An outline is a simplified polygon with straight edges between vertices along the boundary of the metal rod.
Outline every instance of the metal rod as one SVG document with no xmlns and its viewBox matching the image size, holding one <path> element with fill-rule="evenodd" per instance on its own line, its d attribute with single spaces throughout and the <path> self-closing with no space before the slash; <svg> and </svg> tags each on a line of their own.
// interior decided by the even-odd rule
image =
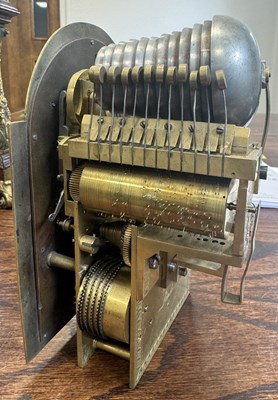
<svg viewBox="0 0 278 400">
<path fill-rule="evenodd" d="M 224 119 L 225 124 L 224 127 L 223 136 L 222 147 L 223 145 L 222 154 L 222 158 L 221 175 L 223 178 L 224 174 L 225 155 L 226 149 L 226 142 L 227 126 L 228 122 L 227 107 L 225 90 L 227 89 L 227 84 L 224 71 L 222 70 L 217 70 L 216 72 L 215 70 L 215 75 L 218 87 L 218 88 L 222 93 L 223 97 L 224 111 L 224 115 L 225 121 Z"/>
<path fill-rule="evenodd" d="M 184 149 L 184 135 L 185 137 L 184 128 L 184 113 L 185 91 L 185 84 L 187 80 L 188 76 L 188 68 L 187 64 L 180 64 L 177 72 L 178 82 L 180 82 L 179 88 L 180 96 L 180 107 L 181 105 L 180 114 L 180 133 L 179 137 L 180 153 L 180 169 L 181 173 L 183 171 Z"/>
<path fill-rule="evenodd" d="M 123 111 L 122 124 L 121 123 L 120 140 L 120 162 L 122 165 L 122 150 L 123 152 L 122 144 L 124 131 L 125 121 L 126 108 L 127 90 L 128 86 L 125 86 L 124 93 Z"/>
<path fill-rule="evenodd" d="M 207 152 L 208 156 L 207 161 L 207 175 L 211 174 L 210 173 L 210 107 L 209 100 L 208 89 L 207 85 L 205 89 L 206 91 L 206 99 L 207 105 L 208 117 L 207 124 L 208 128 L 207 137 Z"/>
<path fill-rule="evenodd" d="M 74 230 L 74 224 L 72 222 L 72 218 L 69 217 L 62 221 L 57 220 L 56 222 L 58 226 L 62 228 L 63 231 L 68 232 L 73 232 Z"/>
<path fill-rule="evenodd" d="M 132 137 L 131 142 L 132 150 L 131 154 L 132 158 L 132 167 L 134 164 L 134 146 L 135 128 L 135 117 L 137 101 L 138 89 L 138 84 L 136 84 L 135 88 L 134 99 L 133 112 L 132 119 L 133 117 L 132 130 Z"/>
<path fill-rule="evenodd" d="M 196 135 L 196 103 L 197 95 L 197 91 L 195 88 L 194 92 L 193 109 L 193 138 L 194 156 L 194 173 L 196 173 L 197 155 Z"/>
<path fill-rule="evenodd" d="M 114 127 L 115 111 L 115 84 L 113 84 L 112 89 L 112 101 L 111 118 L 111 123 L 109 137 L 109 162 L 111 163 L 112 144 L 112 136 Z"/>
<path fill-rule="evenodd" d="M 131 145 L 131 149 L 132 167 L 134 164 L 134 146 L 135 138 L 136 110 L 137 106 L 138 94 L 139 85 L 141 84 L 143 76 L 143 68 L 139 66 L 134 66 L 131 71 L 131 79 L 133 83 L 135 86 L 134 99 L 132 117 L 132 128 Z"/>
<path fill-rule="evenodd" d="M 264 128 L 262 140 L 261 145 L 262 149 L 262 153 L 264 151 L 265 145 L 267 139 L 269 127 L 270 113 L 271 109 L 270 102 L 270 94 L 269 85 L 267 82 L 265 87 L 266 93 L 266 114 Z"/>
<path fill-rule="evenodd" d="M 224 172 L 225 156 L 226 148 L 225 150 L 226 142 L 227 124 L 227 107 L 226 100 L 225 89 L 222 90 L 223 96 L 224 108 L 225 118 L 225 122 L 223 134 L 223 143 L 222 160 L 221 174 L 222 178 L 224 176 Z"/>
<path fill-rule="evenodd" d="M 98 128 L 97 140 L 98 144 L 98 153 L 99 161 L 101 161 L 100 152 L 100 137 L 101 127 L 102 121 L 101 123 L 102 117 L 103 99 L 103 88 L 101 83 L 100 85 L 100 109 L 99 113 Z"/>
<path fill-rule="evenodd" d="M 94 95 L 92 95 L 91 111 L 90 115 L 90 119 L 88 133 L 88 160 L 90 160 L 90 147 L 91 135 L 93 120 L 94 101 Z"/>
<path fill-rule="evenodd" d="M 167 132 L 168 152 L 168 170 L 170 170 L 170 164 L 171 160 L 170 153 L 171 150 L 170 145 L 170 140 L 171 122 L 171 108 L 172 90 L 172 84 L 169 85 L 169 90 L 168 107 L 168 115 Z"/>
<path fill-rule="evenodd" d="M 150 89 L 150 85 L 148 82 L 147 87 L 146 99 L 145 114 L 145 119 L 144 136 L 144 166 L 146 166 L 146 144 L 147 140 L 148 124 L 148 115 L 149 97 Z"/>
<path fill-rule="evenodd" d="M 47 258 L 47 262 L 50 267 L 55 267 L 67 270 L 74 271 L 75 271 L 75 262 L 74 258 L 63 255 L 54 251 L 53 251 L 49 253 Z"/>
<path fill-rule="evenodd" d="M 161 97 L 162 85 L 163 84 L 159 83 L 158 95 L 157 110 L 156 124 L 155 131 L 155 168 L 157 168 L 158 144 L 158 135 L 159 125 L 160 111 Z"/>
<path fill-rule="evenodd" d="M 182 173 L 183 169 L 183 156 L 184 148 L 183 150 L 184 138 L 184 85 L 183 83 L 179 86 L 181 86 L 181 121 L 180 146 L 180 170 Z"/>
<path fill-rule="evenodd" d="M 122 345 L 109 342 L 105 342 L 98 339 L 96 342 L 96 346 L 97 348 L 105 351 L 117 356 L 126 360 L 130 360 L 130 352 L 127 347 L 125 347 Z"/>
</svg>

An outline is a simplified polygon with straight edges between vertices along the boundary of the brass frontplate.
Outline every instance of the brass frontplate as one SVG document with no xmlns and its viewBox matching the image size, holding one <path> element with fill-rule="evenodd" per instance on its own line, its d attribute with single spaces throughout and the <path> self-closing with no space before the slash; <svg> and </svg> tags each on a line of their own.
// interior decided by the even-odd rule
<svg viewBox="0 0 278 400">
<path fill-rule="evenodd" d="M 139 230 L 135 226 L 133 230 L 132 259 L 131 296 L 131 312 L 130 333 L 131 337 L 130 352 L 130 378 L 129 382 L 131 389 L 136 386 L 176 316 L 187 297 L 189 293 L 189 286 L 190 282 L 189 275 L 181 276 L 178 273 L 178 265 L 175 272 L 168 272 L 168 262 L 174 257 L 173 253 L 166 253 L 166 259 L 164 263 L 161 262 L 157 269 L 150 269 L 147 260 L 158 251 L 157 246 L 145 241 L 139 227 Z M 142 296 L 139 295 L 139 286 L 142 281 L 149 282 L 149 289 L 147 293 Z M 169 275 L 168 283 L 165 288 L 162 281 L 162 269 L 167 270 L 163 272 Z"/>
<path fill-rule="evenodd" d="M 131 275 L 131 298 L 130 321 L 130 346 L 127 347 L 119 342 L 111 340 L 104 342 L 92 338 L 77 328 L 77 343 L 78 365 L 84 367 L 96 348 L 104 349 L 121 357 L 129 359 L 130 367 L 130 387 L 134 388 L 137 384 L 184 302 L 189 294 L 189 275 L 180 277 L 178 268 L 173 272 L 168 272 L 168 263 L 174 256 L 173 252 L 165 253 L 161 258 L 162 262 L 157 269 L 150 269 L 147 261 L 150 256 L 159 251 L 156 244 L 144 238 L 144 229 L 134 226 L 132 230 Z M 78 238 L 86 232 L 93 230 L 93 215 L 82 208 L 78 202 L 74 202 L 75 252 L 76 292 L 77 298 L 83 274 L 95 259 L 84 252 L 80 251 Z M 148 290 L 142 297 L 140 294 L 142 281 L 148 286 Z M 165 283 L 162 276 L 168 275 Z"/>
</svg>

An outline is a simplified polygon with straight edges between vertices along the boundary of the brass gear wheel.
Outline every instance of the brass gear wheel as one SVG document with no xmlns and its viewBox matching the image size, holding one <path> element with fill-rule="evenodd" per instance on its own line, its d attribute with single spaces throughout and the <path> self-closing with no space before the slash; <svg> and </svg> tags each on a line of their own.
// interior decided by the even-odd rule
<svg viewBox="0 0 278 400">
<path fill-rule="evenodd" d="M 100 235 L 109 240 L 113 244 L 119 248 L 120 248 L 124 262 L 127 266 L 131 267 L 131 245 L 132 229 L 132 225 L 125 222 L 118 221 L 120 222 L 107 223 L 103 224 L 100 228 Z"/>
<path fill-rule="evenodd" d="M 107 256 L 95 262 L 90 268 L 83 279 L 79 291 L 77 301 L 77 322 L 80 329 L 96 339 L 101 339 L 105 340 L 112 338 L 121 341 L 125 343 L 129 343 L 129 320 L 130 298 L 130 268 L 124 265 L 123 260 Z"/>
<path fill-rule="evenodd" d="M 131 243 L 132 231 L 132 227 L 131 225 L 127 225 L 122 229 L 121 240 L 121 251 L 124 262 L 124 263 L 130 267 L 131 267 Z"/>
</svg>

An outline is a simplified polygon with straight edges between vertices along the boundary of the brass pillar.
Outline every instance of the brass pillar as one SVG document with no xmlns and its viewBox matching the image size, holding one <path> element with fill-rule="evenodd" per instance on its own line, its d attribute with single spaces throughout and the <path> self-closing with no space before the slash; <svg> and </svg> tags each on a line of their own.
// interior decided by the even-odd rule
<svg viewBox="0 0 278 400">
<path fill-rule="evenodd" d="M 8 29 L 4 26 L 11 22 L 11 18 L 19 14 L 19 11 L 11 5 L 9 0 L 0 0 L 0 208 L 11 208 L 12 204 L 11 179 L 9 144 L 10 111 L 4 93 L 2 78 L 1 68 L 2 56 L 1 58 L 2 42 L 3 38 L 8 34 Z"/>
</svg>

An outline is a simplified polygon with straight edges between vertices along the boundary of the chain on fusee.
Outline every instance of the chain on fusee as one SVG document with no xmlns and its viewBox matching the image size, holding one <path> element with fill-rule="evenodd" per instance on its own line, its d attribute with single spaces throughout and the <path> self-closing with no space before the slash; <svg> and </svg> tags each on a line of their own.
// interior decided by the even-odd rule
<svg viewBox="0 0 278 400">
<path fill-rule="evenodd" d="M 76 23 L 62 28 L 48 41 L 34 70 L 28 93 L 25 123 L 14 124 L 11 139 L 14 170 L 15 225 L 25 238 L 19 236 L 17 244 L 19 282 L 21 289 L 22 303 L 27 289 L 30 308 L 22 306 L 26 356 L 29 361 L 75 313 L 77 320 L 77 349 L 79 366 L 84 366 L 96 349 L 101 349 L 126 359 L 130 368 L 129 382 L 131 389 L 136 386 L 167 331 L 188 296 L 190 288 L 190 271 L 194 270 L 218 277 L 221 282 L 220 298 L 225 303 L 242 304 L 245 280 L 254 248 L 259 209 L 252 204 L 252 195 L 257 192 L 261 173 L 261 158 L 267 137 L 269 114 L 269 71 L 261 57 L 257 43 L 247 26 L 231 17 L 215 16 L 213 20 L 158 37 L 135 39 L 115 44 L 104 31 L 90 24 Z M 261 143 L 252 143 L 248 125 L 257 110 L 262 88 L 266 91 L 266 114 Z M 237 291 L 229 289 L 229 272 L 231 268 L 241 269 L 241 281 Z M 22 202 L 31 216 L 27 222 L 21 211 Z M 32 265 L 32 272 L 26 284 L 27 265 Z M 37 309 L 36 316 L 31 310 Z"/>
</svg>

